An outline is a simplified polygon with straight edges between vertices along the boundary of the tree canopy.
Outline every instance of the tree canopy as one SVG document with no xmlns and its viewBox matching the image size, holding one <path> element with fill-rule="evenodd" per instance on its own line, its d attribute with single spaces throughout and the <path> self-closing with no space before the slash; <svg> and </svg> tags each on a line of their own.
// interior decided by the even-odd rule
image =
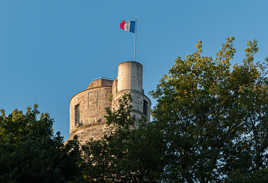
<svg viewBox="0 0 268 183">
<path fill-rule="evenodd" d="M 232 64 L 231 60 L 234 56 L 236 51 L 233 45 L 234 37 L 228 38 L 214 58 L 201 55 L 202 51 L 202 41 L 197 42 L 197 52 L 183 58 L 178 57 L 168 73 L 163 77 L 158 85 L 156 90 L 151 92 L 152 96 L 156 99 L 157 103 L 152 112 L 155 122 L 162 124 L 162 133 L 166 142 L 167 142 L 164 157 L 166 165 L 164 169 L 163 179 L 169 182 L 222 182 L 227 181 L 234 182 L 237 175 L 246 176 L 247 181 L 252 182 L 249 178 L 253 177 L 266 169 L 266 176 L 265 180 L 267 181 L 268 153 L 268 91 L 267 66 L 266 62 L 255 62 L 254 55 L 258 50 L 257 41 L 249 41 L 248 46 L 245 50 L 245 59 L 239 64 Z"/>
<path fill-rule="evenodd" d="M 80 182 L 82 173 L 79 149 L 76 142 L 71 142 L 64 147 L 63 138 L 58 132 L 55 136 L 52 129 L 53 121 L 47 113 L 42 113 L 39 117 L 39 112 L 37 108 L 36 104 L 33 109 L 29 108 L 25 114 L 17 109 L 7 116 L 2 109 L 0 119 L 0 182 L 14 183 L 33 182 L 47 183 L 60 182 Z"/>
</svg>

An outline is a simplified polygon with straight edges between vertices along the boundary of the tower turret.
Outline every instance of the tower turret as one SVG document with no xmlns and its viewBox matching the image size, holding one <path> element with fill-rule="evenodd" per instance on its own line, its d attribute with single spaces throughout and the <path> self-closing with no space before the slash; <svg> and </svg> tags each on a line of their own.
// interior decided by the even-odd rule
<svg viewBox="0 0 268 183">
<path fill-rule="evenodd" d="M 133 108 L 133 113 L 132 113 L 136 118 L 140 118 L 144 114 L 149 121 L 150 117 L 150 116 L 149 112 L 151 104 L 150 99 L 146 96 L 144 95 L 143 84 L 143 69 L 142 65 L 138 62 L 134 61 L 125 61 L 127 62 L 123 62 L 118 65 L 118 75 L 115 83 L 112 87 L 116 87 L 116 90 L 113 89 L 113 107 L 116 108 L 117 103 L 119 99 L 123 95 L 127 93 L 131 95 L 132 100 L 131 104 Z"/>
<path fill-rule="evenodd" d="M 117 75 L 118 83 L 118 92 L 120 92 L 126 90 L 134 90 L 138 92 L 143 93 L 142 81 L 143 79 L 143 69 L 142 64 L 132 61 L 126 61 L 128 62 L 123 62 L 118 65 L 118 77 Z"/>
</svg>

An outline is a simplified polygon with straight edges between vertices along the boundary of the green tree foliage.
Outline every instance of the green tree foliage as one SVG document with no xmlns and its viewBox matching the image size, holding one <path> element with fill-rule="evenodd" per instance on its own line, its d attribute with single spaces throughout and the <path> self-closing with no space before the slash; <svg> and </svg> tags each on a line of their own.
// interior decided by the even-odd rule
<svg viewBox="0 0 268 183">
<path fill-rule="evenodd" d="M 232 65 L 231 60 L 234 56 L 236 51 L 232 44 L 235 38 L 229 37 L 217 54 L 215 58 L 202 56 L 202 42 L 198 41 L 196 52 L 187 56 L 183 59 L 179 57 L 169 71 L 161 80 L 155 91 L 151 92 L 152 96 L 156 99 L 157 103 L 153 110 L 153 115 L 155 122 L 161 124 L 163 139 L 167 143 L 163 158 L 165 163 L 164 172 L 162 178 L 168 182 L 186 182 L 190 183 L 197 182 L 262 182 L 267 182 L 268 155 L 268 89 L 267 68 L 264 62 L 260 63 L 254 62 L 254 54 L 258 51 L 257 42 L 253 41 L 248 42 L 248 46 L 245 50 L 245 58 L 241 64 Z"/>
<path fill-rule="evenodd" d="M 52 128 L 53 121 L 48 114 L 41 114 L 39 118 L 39 112 L 36 104 L 32 110 L 30 107 L 24 115 L 22 111 L 15 110 L 10 114 L 6 116 L 3 110 L 1 111 L 2 115 L 0 117 L 0 182 L 12 183 L 35 182 L 43 183 L 77 182 L 81 179 L 81 167 L 79 147 L 77 143 L 73 141 L 64 146 L 63 142 L 63 138 L 58 132 L 54 137 Z"/>
<path fill-rule="evenodd" d="M 108 109 L 107 122 L 110 128 L 103 139 L 96 141 L 91 141 L 83 147 L 85 159 L 88 164 L 87 175 L 88 180 L 92 180 L 94 182 L 120 182 L 124 183 L 131 182 L 157 182 L 160 178 L 161 171 L 163 168 L 162 156 L 164 148 L 161 135 L 156 123 L 147 123 L 145 119 L 137 120 L 131 115 L 130 96 L 126 95 L 120 100 L 120 106 L 117 111 L 112 112 Z"/>
</svg>

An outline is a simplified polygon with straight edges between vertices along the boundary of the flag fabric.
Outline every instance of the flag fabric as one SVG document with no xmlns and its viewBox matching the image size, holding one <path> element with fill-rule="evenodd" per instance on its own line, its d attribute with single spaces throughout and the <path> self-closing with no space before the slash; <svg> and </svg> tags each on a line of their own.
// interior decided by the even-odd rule
<svg viewBox="0 0 268 183">
<path fill-rule="evenodd" d="M 124 20 L 120 23 L 120 27 L 122 30 L 130 32 L 135 33 L 135 21 L 124 21 Z"/>
</svg>

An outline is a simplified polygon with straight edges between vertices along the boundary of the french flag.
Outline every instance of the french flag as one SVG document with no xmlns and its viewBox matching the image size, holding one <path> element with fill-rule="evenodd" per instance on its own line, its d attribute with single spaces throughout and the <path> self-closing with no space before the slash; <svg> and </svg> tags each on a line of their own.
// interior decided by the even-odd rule
<svg viewBox="0 0 268 183">
<path fill-rule="evenodd" d="M 124 20 L 120 23 L 120 27 L 122 30 L 130 32 L 135 33 L 135 21 L 124 21 Z"/>
</svg>

